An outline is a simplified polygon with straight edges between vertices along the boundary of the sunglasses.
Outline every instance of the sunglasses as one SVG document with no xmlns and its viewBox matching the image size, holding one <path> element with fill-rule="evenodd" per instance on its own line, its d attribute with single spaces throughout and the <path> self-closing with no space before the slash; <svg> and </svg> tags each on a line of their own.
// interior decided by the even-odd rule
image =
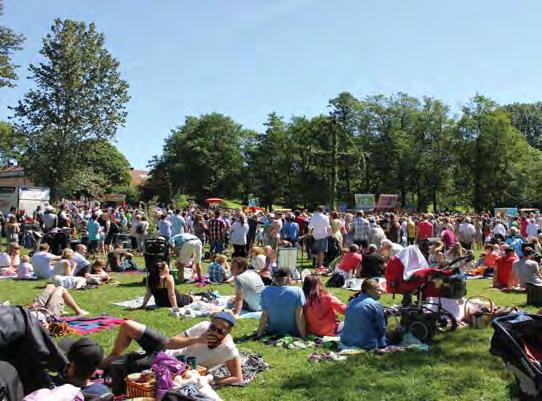
<svg viewBox="0 0 542 401">
<path fill-rule="evenodd" d="M 211 324 L 208 329 L 208 331 L 212 331 L 217 333 L 221 335 L 225 335 L 229 333 L 229 329 L 223 329 L 218 327 L 213 324 Z"/>
</svg>

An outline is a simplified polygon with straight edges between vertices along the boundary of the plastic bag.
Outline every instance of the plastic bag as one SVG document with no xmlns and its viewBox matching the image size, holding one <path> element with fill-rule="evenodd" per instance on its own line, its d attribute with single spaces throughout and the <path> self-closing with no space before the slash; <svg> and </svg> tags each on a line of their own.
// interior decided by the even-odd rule
<svg viewBox="0 0 542 401">
<path fill-rule="evenodd" d="M 174 358 L 169 356 L 163 352 L 159 352 L 155 357 L 152 364 L 151 369 L 156 375 L 156 399 L 161 400 L 164 394 L 173 387 L 173 381 L 175 376 L 183 374 L 188 368 L 186 364 Z"/>
</svg>

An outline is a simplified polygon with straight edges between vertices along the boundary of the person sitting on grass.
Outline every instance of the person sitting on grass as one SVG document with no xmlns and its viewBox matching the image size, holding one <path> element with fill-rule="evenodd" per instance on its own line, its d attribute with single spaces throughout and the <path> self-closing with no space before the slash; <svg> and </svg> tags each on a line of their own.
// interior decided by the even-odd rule
<svg viewBox="0 0 542 401">
<path fill-rule="evenodd" d="M 248 269 L 248 264 L 245 258 L 238 257 L 233 259 L 231 268 L 235 290 L 235 295 L 233 298 L 233 312 L 234 316 L 239 316 L 242 310 L 253 311 L 261 311 L 261 294 L 265 287 L 261 277 L 254 271 Z"/>
<path fill-rule="evenodd" d="M 292 281 L 292 274 L 290 270 L 286 268 L 279 268 L 275 274 L 274 279 L 276 285 L 267 287 L 262 293 L 262 314 L 256 336 L 257 338 L 261 338 L 265 333 L 277 335 L 290 335 L 305 338 L 307 333 L 306 327 L 306 323 L 303 309 L 306 303 L 305 295 L 302 289 L 291 285 Z"/>
<path fill-rule="evenodd" d="M 90 273 L 85 274 L 85 278 L 87 279 L 87 282 L 92 282 L 96 283 L 101 284 L 109 282 L 110 278 L 108 274 L 105 270 L 105 264 L 104 260 L 97 259 L 93 261 L 93 262 L 90 268 Z"/>
<path fill-rule="evenodd" d="M 509 289 L 514 287 L 516 283 L 512 274 L 512 266 L 518 259 L 512 246 L 505 244 L 502 248 L 505 254 L 496 259 L 494 272 L 493 279 L 493 288 L 502 288 Z"/>
<path fill-rule="evenodd" d="M 40 278 L 49 279 L 53 274 L 54 268 L 52 263 L 61 259 L 61 257 L 49 253 L 49 244 L 45 243 L 40 243 L 38 252 L 34 253 L 31 260 L 33 265 L 35 274 Z"/>
<path fill-rule="evenodd" d="M 20 259 L 20 263 L 17 269 L 17 278 L 22 279 L 27 279 L 31 277 L 31 273 L 33 272 L 33 268 L 31 264 L 29 263 L 31 258 L 27 255 L 23 255 Z"/>
<path fill-rule="evenodd" d="M 351 274 L 357 277 L 361 273 L 362 256 L 359 250 L 359 246 L 355 244 L 351 244 L 348 249 L 348 252 L 342 256 L 337 266 L 339 270 L 347 274 Z"/>
<path fill-rule="evenodd" d="M 213 261 L 209 264 L 208 269 L 208 273 L 209 281 L 213 283 L 225 283 L 228 279 L 228 273 L 230 269 L 227 262 L 227 256 L 220 254 L 213 255 Z"/>
<path fill-rule="evenodd" d="M 331 294 L 325 291 L 319 276 L 315 274 L 306 276 L 303 285 L 303 291 L 306 299 L 306 303 L 304 307 L 304 313 L 306 321 L 307 333 L 319 336 L 335 336 L 339 327 L 339 323 L 336 317 L 336 312 L 344 315 L 346 307 L 340 300 Z"/>
<path fill-rule="evenodd" d="M 123 249 L 122 243 L 116 243 L 113 250 L 107 254 L 107 266 L 110 271 L 116 272 L 122 270 L 122 258 L 129 259 L 133 259 L 133 254 L 130 253 Z"/>
<path fill-rule="evenodd" d="M 386 322 L 382 305 L 378 300 L 383 292 L 377 280 L 373 279 L 367 279 L 363 281 L 360 294 L 349 302 L 345 314 L 344 326 L 340 336 L 340 348 L 347 348 L 358 347 L 368 350 L 378 348 L 382 348 L 387 345 L 386 332 Z"/>
<path fill-rule="evenodd" d="M 519 288 L 526 288 L 527 281 L 536 285 L 542 285 L 542 276 L 539 269 L 539 264 L 533 259 L 534 255 L 534 249 L 530 247 L 525 247 L 523 250 L 523 257 L 519 260 L 513 263 L 512 268 L 513 274 L 519 284 Z"/>
<path fill-rule="evenodd" d="M 170 273 L 169 265 L 165 262 L 157 262 L 149 274 L 146 283 L 146 293 L 142 304 L 138 309 L 145 309 L 152 295 L 155 301 L 156 306 L 160 307 L 175 308 L 186 306 L 194 301 L 193 296 L 180 294 L 175 287 L 174 278 Z"/>
<path fill-rule="evenodd" d="M 236 384 L 243 380 L 241 363 L 238 351 L 230 334 L 236 323 L 236 318 L 227 312 L 219 312 L 212 317 L 211 321 L 201 322 L 179 334 L 168 339 L 165 335 L 151 328 L 131 320 L 124 322 L 120 328 L 110 355 L 104 361 L 102 365 L 105 369 L 115 357 L 121 356 L 133 341 L 137 342 L 147 355 L 146 361 L 149 369 L 155 354 L 160 351 L 164 351 L 172 357 L 183 356 L 196 358 L 197 364 L 211 370 L 223 364 L 227 366 L 231 376 L 215 380 L 214 384 L 219 385 Z M 144 368 L 143 363 L 138 366 Z"/>
</svg>

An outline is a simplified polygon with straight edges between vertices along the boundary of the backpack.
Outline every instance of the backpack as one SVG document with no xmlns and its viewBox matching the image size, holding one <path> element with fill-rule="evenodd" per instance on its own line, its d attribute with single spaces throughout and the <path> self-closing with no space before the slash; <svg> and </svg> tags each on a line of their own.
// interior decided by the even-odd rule
<svg viewBox="0 0 542 401">
<path fill-rule="evenodd" d="M 143 223 L 138 223 L 136 227 L 136 234 L 143 234 L 144 232 L 144 228 L 142 224 Z"/>
<path fill-rule="evenodd" d="M 339 272 L 336 272 L 331 275 L 330 279 L 326 282 L 326 287 L 331 288 L 341 288 L 344 286 L 345 282 L 345 278 L 343 274 Z"/>
</svg>

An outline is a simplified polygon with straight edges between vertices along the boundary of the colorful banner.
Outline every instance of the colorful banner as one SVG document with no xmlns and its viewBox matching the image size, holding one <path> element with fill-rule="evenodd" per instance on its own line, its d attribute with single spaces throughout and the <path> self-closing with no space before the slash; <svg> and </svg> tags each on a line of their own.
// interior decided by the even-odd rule
<svg viewBox="0 0 542 401">
<path fill-rule="evenodd" d="M 363 210 L 370 210 L 374 208 L 375 206 L 375 195 L 373 194 L 355 194 L 355 205 L 356 209 Z"/>
<path fill-rule="evenodd" d="M 496 208 L 494 209 L 495 217 L 503 218 L 508 217 L 513 217 L 518 216 L 518 209 L 516 208 Z"/>
<path fill-rule="evenodd" d="M 395 208 L 399 197 L 399 195 L 395 194 L 381 194 L 379 197 L 378 202 L 376 206 L 377 209 L 391 209 Z"/>
</svg>

